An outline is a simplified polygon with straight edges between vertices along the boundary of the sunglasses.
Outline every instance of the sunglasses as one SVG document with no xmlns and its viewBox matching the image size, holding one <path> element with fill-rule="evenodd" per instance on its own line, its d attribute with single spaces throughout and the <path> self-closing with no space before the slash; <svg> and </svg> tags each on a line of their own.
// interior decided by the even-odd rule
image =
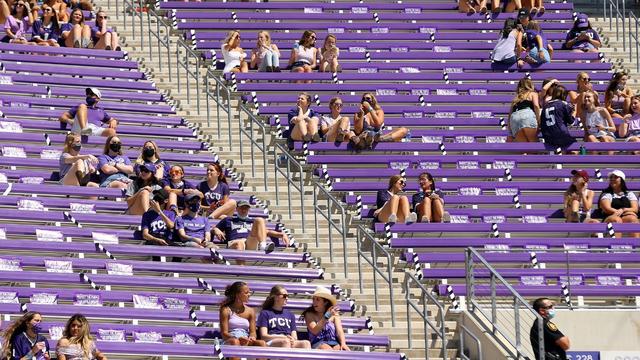
<svg viewBox="0 0 640 360">
<path fill-rule="evenodd" d="M 168 173 L 171 175 L 183 175 L 183 172 L 179 170 L 173 170 Z"/>
<path fill-rule="evenodd" d="M 341 103 L 334 103 L 335 108 L 336 107 L 340 107 L 338 108 L 343 107 L 343 104 Z"/>
<path fill-rule="evenodd" d="M 109 144 L 116 145 L 121 145 L 121 142 L 113 142 Z"/>
<path fill-rule="evenodd" d="M 278 294 L 281 296 L 286 299 L 290 296 L 287 294 Z"/>
<path fill-rule="evenodd" d="M 552 305 L 547 306 L 545 307 L 541 307 L 541 309 L 545 309 L 546 310 L 551 309 L 555 307 L 556 306 L 552 304 Z"/>
<path fill-rule="evenodd" d="M 18 3 L 17 6 L 23 7 L 26 6 L 22 3 Z"/>
<path fill-rule="evenodd" d="M 367 102 L 371 102 L 373 100 L 371 98 L 367 97 L 368 98 L 363 98 L 362 100 Z"/>
<path fill-rule="evenodd" d="M 41 11 L 46 12 L 50 12 L 53 10 L 50 8 L 43 8 L 43 10 Z"/>
<path fill-rule="evenodd" d="M 215 169 L 207 169 L 206 173 L 207 172 L 208 173 L 212 173 L 216 171 Z"/>
<path fill-rule="evenodd" d="M 591 82 L 591 79 L 589 78 L 583 78 L 580 80 L 587 82 Z"/>
<path fill-rule="evenodd" d="M 96 18 L 103 19 L 108 19 L 108 16 L 99 16 Z"/>
<path fill-rule="evenodd" d="M 316 37 L 317 36 L 313 35 L 308 38 L 312 39 L 316 39 Z"/>
</svg>

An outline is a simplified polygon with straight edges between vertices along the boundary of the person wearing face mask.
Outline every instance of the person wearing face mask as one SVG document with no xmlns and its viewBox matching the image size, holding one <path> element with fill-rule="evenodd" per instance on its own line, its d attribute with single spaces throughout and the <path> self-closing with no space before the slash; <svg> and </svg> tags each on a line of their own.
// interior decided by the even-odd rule
<svg viewBox="0 0 640 360">
<path fill-rule="evenodd" d="M 262 218 L 250 218 L 249 213 L 251 206 L 248 201 L 244 200 L 237 201 L 237 215 L 221 220 L 213 230 L 213 234 L 222 241 L 227 243 L 228 248 L 239 250 L 263 250 L 267 253 L 271 252 L 275 249 L 275 245 L 271 242 L 267 243 L 266 239 L 270 237 L 282 239 L 283 245 L 289 246 L 289 240 L 287 236 L 284 232 L 276 231 L 267 229 L 265 220 Z M 242 266 L 244 262 L 239 260 L 237 263 Z"/>
<path fill-rule="evenodd" d="M 98 168 L 100 171 L 101 180 L 100 187 L 111 187 L 123 189 L 126 188 L 131 181 L 128 176 L 133 174 L 133 167 L 128 157 L 122 155 L 122 144 L 120 140 L 117 136 L 109 136 L 106 141 L 103 152 L 104 153 L 98 156 Z"/>
<path fill-rule="evenodd" d="M 64 185 L 79 186 L 98 187 L 98 184 L 90 181 L 91 174 L 95 173 L 98 160 L 95 156 L 89 154 L 81 155 L 80 153 L 82 146 L 80 136 L 76 134 L 70 133 L 65 137 L 64 149 L 59 161 L 59 171 L 60 183 Z"/>
<path fill-rule="evenodd" d="M 59 118 L 62 129 L 65 129 L 68 124 L 72 125 L 71 132 L 85 135 L 110 137 L 115 135 L 118 123 L 116 119 L 107 113 L 103 108 L 98 105 L 102 96 L 100 91 L 96 88 L 86 88 L 85 93 L 86 93 L 85 104 L 81 104 L 73 107 L 68 111 L 63 113 Z M 104 129 L 102 125 L 108 126 Z"/>
<path fill-rule="evenodd" d="M 170 165 L 166 162 L 160 158 L 160 154 L 159 149 L 157 145 L 154 141 L 149 140 L 144 143 L 142 148 L 141 153 L 135 161 L 134 169 L 135 173 L 139 176 L 139 170 L 141 166 L 147 163 L 151 163 L 156 166 L 156 170 L 154 174 L 159 181 L 165 179 L 169 178 Z"/>
<path fill-rule="evenodd" d="M 2 332 L 3 344 L 3 348 L 2 359 L 21 360 L 50 360 L 49 354 L 50 348 L 47 339 L 41 334 L 43 331 L 41 326 L 42 318 L 41 314 L 37 312 L 29 311 Z"/>
<path fill-rule="evenodd" d="M 153 198 L 149 204 L 149 209 L 143 214 L 141 222 L 142 236 L 147 245 L 152 245 L 167 246 L 172 240 L 173 230 L 175 225 L 176 215 L 174 211 L 167 210 L 163 210 L 169 199 L 169 194 L 165 189 L 153 191 Z"/>
<path fill-rule="evenodd" d="M 175 246 L 202 248 L 216 248 L 217 246 L 211 242 L 211 225 L 207 217 L 199 215 L 202 199 L 198 194 L 194 193 L 185 196 L 185 208 L 182 215 L 176 219 L 175 226 L 179 237 L 170 243 Z"/>
<path fill-rule="evenodd" d="M 535 300 L 532 305 L 533 309 L 540 315 L 543 321 L 542 327 L 543 331 L 542 337 L 539 333 L 538 319 L 535 320 L 530 331 L 530 340 L 536 359 L 540 360 L 539 347 L 541 337 L 543 339 L 545 355 L 545 360 L 567 360 L 566 352 L 570 347 L 570 341 L 568 337 L 564 335 L 552 321 L 556 314 L 555 305 L 549 298 L 543 297 Z"/>
<path fill-rule="evenodd" d="M 162 189 L 158 181 L 153 174 L 156 169 L 155 164 L 147 163 L 140 167 L 140 175 L 130 182 L 125 190 L 126 201 L 129 206 L 126 213 L 132 215 L 141 215 L 149 209 L 150 204 L 151 194 L 155 191 Z"/>
</svg>

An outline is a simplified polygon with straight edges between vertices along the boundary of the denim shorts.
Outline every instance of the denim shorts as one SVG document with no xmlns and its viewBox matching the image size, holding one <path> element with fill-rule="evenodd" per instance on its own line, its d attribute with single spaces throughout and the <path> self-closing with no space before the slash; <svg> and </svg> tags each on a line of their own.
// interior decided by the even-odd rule
<svg viewBox="0 0 640 360">
<path fill-rule="evenodd" d="M 312 348 L 315 349 L 316 349 L 322 345 L 324 344 L 328 345 L 332 347 L 340 344 L 338 342 L 334 340 L 329 340 L 331 341 L 319 341 L 313 344 L 312 343 Z"/>
<path fill-rule="evenodd" d="M 248 338 L 249 336 L 248 330 L 240 328 L 235 329 L 229 330 L 229 333 L 233 338 L 238 339 L 243 337 Z"/>
</svg>

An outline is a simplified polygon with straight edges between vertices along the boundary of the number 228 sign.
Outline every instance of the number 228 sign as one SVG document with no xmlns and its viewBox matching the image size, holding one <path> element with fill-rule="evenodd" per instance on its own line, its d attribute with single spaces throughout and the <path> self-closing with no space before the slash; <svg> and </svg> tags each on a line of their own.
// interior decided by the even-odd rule
<svg viewBox="0 0 640 360">
<path fill-rule="evenodd" d="M 600 354 L 599 352 L 589 351 L 574 351 L 570 352 L 567 352 L 567 359 L 570 360 L 600 360 Z"/>
</svg>

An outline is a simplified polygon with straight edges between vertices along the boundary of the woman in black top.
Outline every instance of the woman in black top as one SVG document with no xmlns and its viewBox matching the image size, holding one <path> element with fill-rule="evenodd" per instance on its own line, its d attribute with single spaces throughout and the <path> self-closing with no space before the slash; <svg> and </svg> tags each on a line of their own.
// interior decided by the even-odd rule
<svg viewBox="0 0 640 360">
<path fill-rule="evenodd" d="M 638 201 L 637 197 L 633 192 L 628 190 L 626 183 L 626 174 L 620 170 L 613 170 L 609 175 L 609 186 L 602 192 L 598 203 L 600 215 L 604 217 L 604 222 L 609 223 L 638 223 Z M 640 233 L 633 233 L 632 237 L 640 237 Z M 620 237 L 621 233 L 616 233 L 616 237 Z"/>
<path fill-rule="evenodd" d="M 416 213 L 410 211 L 410 205 L 407 196 L 399 195 L 399 193 L 403 192 L 406 185 L 405 180 L 399 175 L 394 175 L 389 180 L 388 188 L 385 190 L 379 190 L 377 193 L 377 209 L 374 213 L 375 220 L 380 222 L 389 223 L 394 223 L 398 222 L 403 223 L 414 223 L 417 219 Z"/>
</svg>

